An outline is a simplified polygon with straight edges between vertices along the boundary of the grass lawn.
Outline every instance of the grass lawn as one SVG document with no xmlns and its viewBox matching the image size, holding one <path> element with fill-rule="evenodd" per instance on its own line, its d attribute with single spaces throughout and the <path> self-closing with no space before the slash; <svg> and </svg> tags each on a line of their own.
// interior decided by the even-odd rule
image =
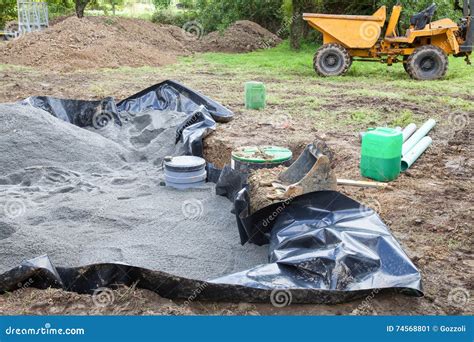
<svg viewBox="0 0 474 342">
<path fill-rule="evenodd" d="M 327 78 L 318 77 L 313 70 L 312 59 L 317 46 L 304 45 L 301 51 L 292 51 L 287 41 L 276 48 L 243 54 L 210 53 L 182 59 L 179 68 L 198 70 L 203 69 L 209 70 L 218 75 L 233 75 L 228 81 L 240 90 L 242 82 L 253 79 L 269 82 L 269 104 L 292 109 L 292 113 L 298 113 L 299 108 L 311 109 L 311 117 L 323 119 L 325 125 L 358 125 L 362 126 L 373 123 L 384 125 L 404 125 L 409 122 L 420 122 L 430 116 L 441 119 L 452 113 L 474 111 L 474 76 L 473 67 L 466 64 L 463 58 L 451 58 L 447 77 L 443 80 L 422 82 L 411 80 L 400 63 L 390 67 L 380 63 L 355 62 L 346 76 Z M 325 104 L 333 102 L 335 98 L 339 98 L 338 105 L 332 103 L 329 114 Z M 349 101 L 347 106 L 340 100 L 345 98 L 354 99 L 366 99 L 361 101 Z M 416 108 L 422 108 L 426 115 L 418 115 Z M 278 87 L 271 85 L 273 79 L 278 81 Z M 337 119 L 327 121 L 328 115 Z M 298 94 L 289 98 L 288 94 Z"/>
<path fill-rule="evenodd" d="M 182 63 L 193 63 L 205 62 L 228 68 L 245 74 L 266 75 L 277 75 L 282 78 L 307 77 L 314 77 L 315 73 L 312 67 L 312 58 L 318 46 L 305 44 L 300 51 L 294 51 L 289 48 L 289 44 L 287 41 L 275 48 L 243 54 L 210 53 L 201 55 L 196 58 L 184 58 Z M 473 94 L 474 90 L 467 85 L 473 85 L 474 79 L 473 67 L 466 64 L 463 58 L 454 58 L 450 58 L 450 70 L 445 80 L 429 82 L 413 82 L 405 72 L 401 63 L 388 68 L 385 64 L 359 62 L 354 64 L 346 76 L 327 79 L 331 82 L 346 82 L 369 83 L 376 87 L 381 84 L 387 85 L 399 89 L 429 89 L 435 91 L 445 90 L 446 95 L 457 94 Z"/>
<path fill-rule="evenodd" d="M 442 80 L 421 82 L 410 79 L 400 63 L 390 67 L 380 63 L 355 62 L 346 77 L 319 78 L 313 70 L 312 59 L 317 46 L 304 45 L 300 51 L 292 51 L 286 41 L 277 47 L 244 54 L 206 53 L 180 59 L 178 63 L 159 68 L 152 67 L 108 69 L 76 72 L 67 74 L 50 74 L 31 68 L 0 65 L 0 72 L 12 72 L 31 79 L 46 80 L 40 83 L 58 82 L 59 87 L 52 87 L 53 92 L 43 91 L 36 85 L 30 93 L 18 95 L 18 98 L 33 94 L 47 94 L 68 97 L 99 98 L 111 95 L 123 97 L 163 79 L 176 79 L 202 91 L 237 111 L 243 111 L 243 83 L 249 80 L 259 80 L 266 83 L 268 91 L 268 110 L 255 115 L 270 115 L 276 111 L 292 116 L 304 116 L 310 125 L 316 127 L 340 127 L 349 126 L 359 129 L 375 124 L 379 125 L 402 126 L 413 121 L 419 123 L 431 116 L 442 122 L 454 114 L 474 112 L 474 76 L 473 67 L 466 64 L 462 58 L 451 58 L 447 77 Z M 3 86 L 4 93 L 0 97 L 10 97 L 17 92 L 18 86 L 9 93 L 9 79 L 5 79 Z M 66 86 L 76 82 L 75 77 L 80 78 L 83 85 L 80 89 Z M 62 91 L 57 95 L 58 88 Z"/>
</svg>

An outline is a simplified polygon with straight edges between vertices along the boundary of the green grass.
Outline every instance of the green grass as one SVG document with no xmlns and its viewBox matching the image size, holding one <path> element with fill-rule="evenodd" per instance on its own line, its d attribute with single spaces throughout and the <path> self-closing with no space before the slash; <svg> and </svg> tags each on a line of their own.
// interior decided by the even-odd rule
<svg viewBox="0 0 474 342">
<path fill-rule="evenodd" d="M 399 126 L 400 127 L 405 127 L 409 125 L 411 123 L 416 122 L 416 118 L 415 120 L 412 110 L 404 110 L 396 117 L 395 117 L 391 123 L 391 126 L 395 127 Z"/>
<path fill-rule="evenodd" d="M 390 66 L 380 63 L 355 62 L 346 76 L 326 79 L 318 78 L 318 82 L 339 83 L 350 83 L 371 85 L 364 91 L 371 92 L 376 96 L 398 97 L 401 91 L 409 90 L 415 93 L 422 91 L 430 91 L 437 94 L 473 94 L 474 74 L 474 67 L 466 64 L 462 58 L 451 57 L 450 62 L 450 67 L 447 77 L 443 80 L 420 82 L 411 80 L 404 70 L 401 63 Z M 209 64 L 217 69 L 228 69 L 240 74 L 266 76 L 282 79 L 292 79 L 296 77 L 316 77 L 312 65 L 312 58 L 318 46 L 305 44 L 300 51 L 292 51 L 287 40 L 275 48 L 243 54 L 208 53 L 182 59 L 184 65 L 188 64 L 197 65 Z"/>
<path fill-rule="evenodd" d="M 110 7 L 107 12 L 107 14 L 102 10 L 86 10 L 86 15 L 89 16 L 105 16 L 110 17 L 112 21 L 115 17 L 122 17 L 140 19 L 147 20 L 151 20 L 153 15 L 153 11 L 132 12 L 127 8 L 121 9 L 116 10 L 115 16 L 114 14 L 113 16 L 112 11 Z"/>
<path fill-rule="evenodd" d="M 358 109 L 360 110 L 354 110 L 350 112 L 350 114 L 349 119 L 352 124 L 354 122 L 366 125 L 371 125 L 375 124 L 380 121 L 380 115 L 377 111 L 371 110 L 370 111 L 366 110 L 362 110 Z"/>
<path fill-rule="evenodd" d="M 313 70 L 312 61 L 316 46 L 306 45 L 299 51 L 292 51 L 287 41 L 277 47 L 243 54 L 205 53 L 182 58 L 176 63 L 161 67 L 129 67 L 75 72 L 81 80 L 85 72 L 90 79 L 82 96 L 99 98 L 113 94 L 129 95 L 128 87 L 138 90 L 165 79 L 176 79 L 206 94 L 236 111 L 246 111 L 243 107 L 243 89 L 245 81 L 256 80 L 266 82 L 268 108 L 260 114 L 264 118 L 269 118 L 276 113 L 283 112 L 294 118 L 303 118 L 309 127 L 324 130 L 341 127 L 350 132 L 377 126 L 405 126 L 413 121 L 418 124 L 431 117 L 447 127 L 452 124 L 449 119 L 453 113 L 461 112 L 466 114 L 474 112 L 473 90 L 474 78 L 473 67 L 466 65 L 462 59 L 450 58 L 450 71 L 444 80 L 421 82 L 410 79 L 400 64 L 389 67 L 380 63 L 355 62 L 346 76 L 326 78 L 318 77 Z M 41 79 L 41 71 L 33 68 L 0 65 L 0 71 L 12 70 L 26 77 L 36 75 L 33 79 Z"/>
<path fill-rule="evenodd" d="M 187 70 L 191 73 L 202 71 L 209 72 L 220 78 L 228 78 L 227 83 L 240 90 L 244 81 L 253 80 L 264 81 L 267 85 L 269 107 L 283 109 L 295 115 L 308 118 L 308 123 L 317 128 L 343 126 L 362 128 L 383 125 L 403 127 L 412 122 L 419 124 L 428 118 L 433 117 L 449 125 L 444 118 L 454 111 L 474 111 L 473 91 L 474 77 L 473 67 L 468 65 L 460 58 L 450 58 L 450 67 L 447 77 L 441 80 L 420 82 L 411 79 L 405 71 L 401 62 L 390 67 L 381 63 L 355 62 L 347 75 L 339 77 L 323 78 L 316 75 L 312 63 L 317 46 L 305 44 L 300 51 L 292 51 L 287 40 L 277 47 L 243 54 L 212 53 L 200 54 L 182 59 L 179 65 L 170 67 L 181 71 Z"/>
<path fill-rule="evenodd" d="M 31 67 L 18 65 L 2 64 L 0 64 L 0 72 L 6 71 L 9 70 L 21 72 L 27 72 L 34 73 L 35 71 L 35 69 Z"/>
<path fill-rule="evenodd" d="M 304 76 L 311 76 L 313 73 L 311 66 L 308 67 L 308 58 L 312 59 L 313 47 L 306 45 L 299 51 L 294 51 L 290 50 L 288 42 L 285 42 L 280 45 L 271 49 L 260 50 L 244 54 L 210 53 L 202 54 L 195 58 L 187 58 L 183 59 L 183 63 L 209 63 L 218 65 L 222 67 L 229 68 L 236 72 L 264 74 L 295 77 L 295 75 Z"/>
</svg>

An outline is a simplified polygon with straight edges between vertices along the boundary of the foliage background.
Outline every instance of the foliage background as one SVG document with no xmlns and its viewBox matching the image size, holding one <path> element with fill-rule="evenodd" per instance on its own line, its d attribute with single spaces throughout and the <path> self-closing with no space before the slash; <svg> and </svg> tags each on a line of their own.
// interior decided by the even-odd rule
<svg viewBox="0 0 474 342">
<path fill-rule="evenodd" d="M 406 28 L 411 15 L 429 6 L 433 0 L 362 0 L 358 1 L 340 0 L 152 0 L 155 7 L 155 11 L 152 16 L 147 12 L 154 22 L 170 24 L 181 26 L 186 22 L 196 20 L 200 22 L 206 32 L 224 29 L 237 20 L 251 20 L 256 22 L 284 38 L 289 36 L 290 30 L 294 24 L 293 30 L 298 29 L 302 31 L 299 35 L 304 39 L 313 40 L 317 38 L 316 33 L 298 19 L 299 28 L 293 21 L 294 15 L 303 11 L 331 13 L 360 14 L 372 14 L 380 5 L 387 5 L 389 9 L 398 2 L 405 6 L 402 20 L 402 28 Z M 122 9 L 125 0 L 90 0 L 88 8 L 91 12 L 108 15 L 112 15 L 112 9 Z M 74 0 L 47 0 L 51 19 L 57 17 L 74 13 Z M 0 0 L 0 28 L 10 21 L 16 20 L 16 0 Z M 462 15 L 461 11 L 455 9 L 455 0 L 435 0 L 438 6 L 437 17 L 449 17 L 457 20 Z M 130 1 L 141 2 L 144 0 L 127 0 Z"/>
</svg>

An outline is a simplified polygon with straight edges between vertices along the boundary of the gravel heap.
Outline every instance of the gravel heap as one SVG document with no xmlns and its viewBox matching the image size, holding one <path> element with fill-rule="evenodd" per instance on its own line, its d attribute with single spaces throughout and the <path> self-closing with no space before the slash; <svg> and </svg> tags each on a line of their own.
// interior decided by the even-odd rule
<svg viewBox="0 0 474 342">
<path fill-rule="evenodd" d="M 216 196 L 214 187 L 211 183 L 199 189 L 180 191 L 161 186 L 163 175 L 156 162 L 164 155 L 173 154 L 175 140 L 168 137 L 182 118 L 179 113 L 151 111 L 133 118 L 122 128 L 108 128 L 99 131 L 82 129 L 62 121 L 41 110 L 26 106 L 1 104 L 0 109 L 0 147 L 2 154 L 0 161 L 0 209 L 5 214 L 0 216 L 0 274 L 18 265 L 24 260 L 48 253 L 54 265 L 69 267 L 105 262 L 120 262 L 194 279 L 205 280 L 248 269 L 267 262 L 267 248 L 253 245 L 241 246 L 231 203 L 225 198 Z"/>
</svg>

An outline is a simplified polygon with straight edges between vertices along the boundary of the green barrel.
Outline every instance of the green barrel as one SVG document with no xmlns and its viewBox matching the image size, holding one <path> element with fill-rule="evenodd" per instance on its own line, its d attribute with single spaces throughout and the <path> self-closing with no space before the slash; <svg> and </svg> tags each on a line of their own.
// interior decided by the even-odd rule
<svg viewBox="0 0 474 342">
<path fill-rule="evenodd" d="M 362 143 L 361 161 L 360 166 L 362 176 L 368 178 L 383 182 L 395 180 L 400 174 L 401 170 L 401 157 L 403 141 L 403 136 L 402 132 L 389 128 L 379 128 L 370 130 L 364 135 Z"/>
<path fill-rule="evenodd" d="M 266 105 L 266 89 L 264 84 L 260 82 L 245 82 L 245 105 L 246 109 L 264 109 Z"/>
</svg>

